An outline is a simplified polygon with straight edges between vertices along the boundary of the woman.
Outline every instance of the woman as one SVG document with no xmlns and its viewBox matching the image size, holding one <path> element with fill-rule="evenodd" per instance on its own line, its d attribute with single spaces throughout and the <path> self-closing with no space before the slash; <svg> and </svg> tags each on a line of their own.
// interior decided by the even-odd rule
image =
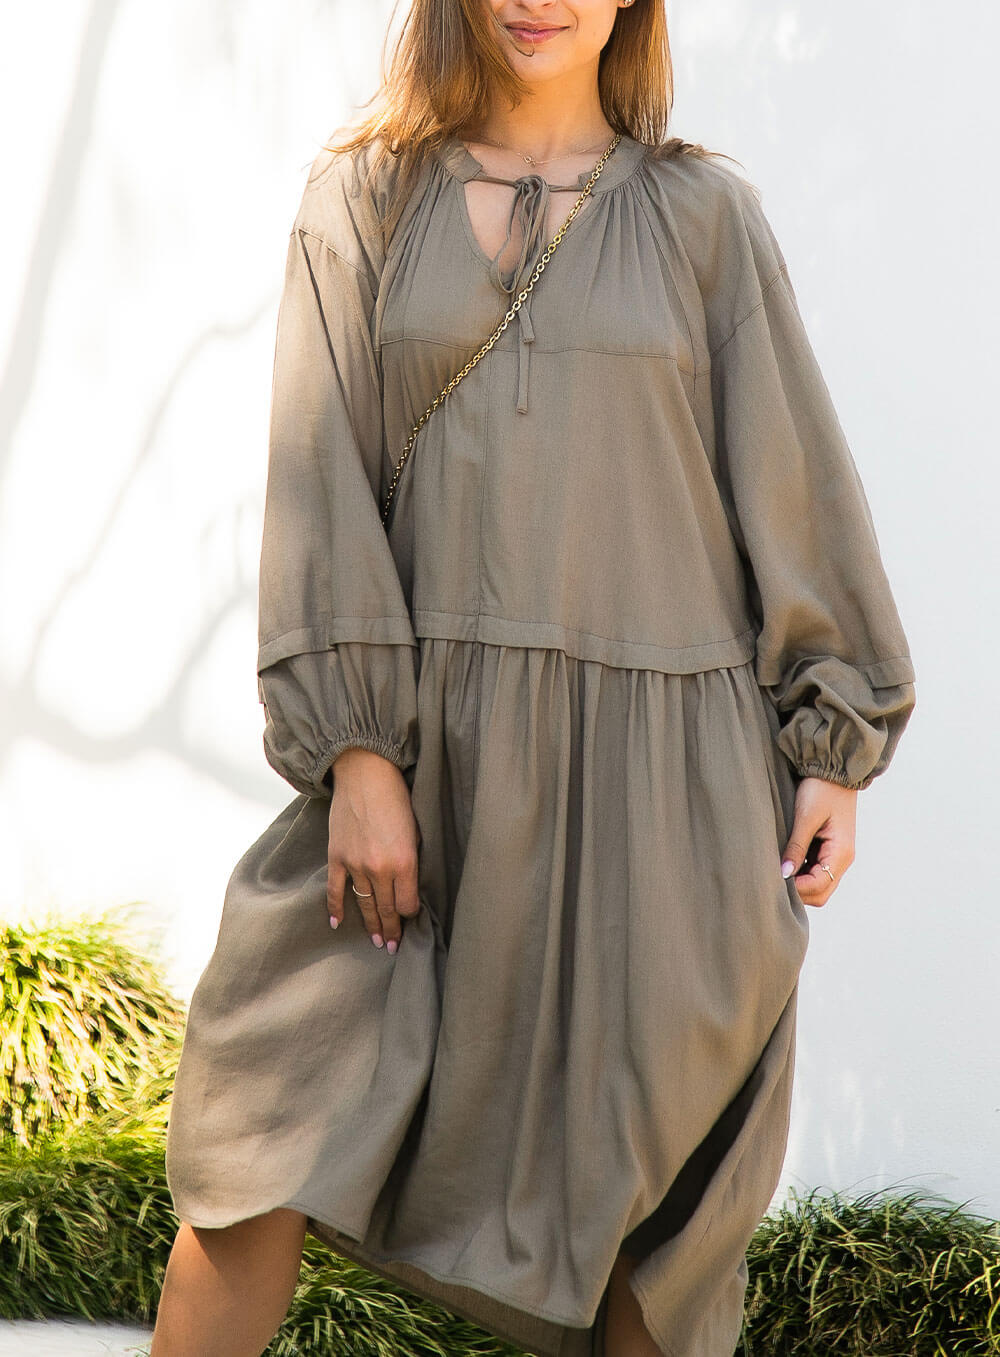
<svg viewBox="0 0 1000 1357">
<path fill-rule="evenodd" d="M 534 1353 L 560 1357 L 724 1357 L 739 1343 L 747 1278 L 745 1249 L 776 1188 L 786 1145 L 798 976 L 808 941 L 807 907 L 826 904 L 853 860 L 856 794 L 886 769 L 914 705 L 913 670 L 862 487 L 800 318 L 784 259 L 751 185 L 704 148 L 665 138 L 671 74 L 662 0 L 415 0 L 386 82 L 386 106 L 353 140 L 316 157 L 291 233 L 276 348 L 261 578 L 259 675 L 268 759 L 299 793 L 233 870 L 215 952 L 194 993 L 170 1121 L 167 1173 L 181 1225 L 167 1271 L 152 1357 L 259 1353 L 279 1325 L 293 1292 L 305 1226 L 344 1254 Z M 579 211 L 504 333 L 426 421 L 397 482 L 393 473 L 414 423 L 497 327 L 581 194 Z"/>
</svg>

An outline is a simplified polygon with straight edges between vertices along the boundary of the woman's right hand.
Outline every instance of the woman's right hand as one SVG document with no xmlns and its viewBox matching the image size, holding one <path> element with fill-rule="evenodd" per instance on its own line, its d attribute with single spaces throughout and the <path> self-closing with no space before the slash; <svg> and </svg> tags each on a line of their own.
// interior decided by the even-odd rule
<svg viewBox="0 0 1000 1357">
<path fill-rule="evenodd" d="M 341 753 L 333 764 L 334 790 L 330 806 L 327 900 L 331 926 L 336 928 L 344 918 L 345 894 L 356 901 L 374 945 L 396 952 L 402 935 L 401 917 L 414 917 L 419 910 L 417 862 L 420 833 L 412 807 L 409 789 L 401 769 L 380 754 L 352 746 Z M 367 897 L 359 899 L 348 882 Z"/>
</svg>

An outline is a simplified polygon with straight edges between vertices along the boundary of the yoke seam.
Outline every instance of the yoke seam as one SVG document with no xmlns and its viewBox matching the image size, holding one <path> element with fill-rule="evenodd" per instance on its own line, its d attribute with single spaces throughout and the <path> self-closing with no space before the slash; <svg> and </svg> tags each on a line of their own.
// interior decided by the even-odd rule
<svg viewBox="0 0 1000 1357">
<path fill-rule="evenodd" d="M 569 345 L 554 347 L 542 345 L 538 346 L 537 341 L 532 345 L 536 352 L 550 354 L 573 353 L 591 353 L 615 357 L 636 357 L 660 359 L 671 362 L 681 370 L 695 377 L 697 372 L 685 366 L 675 354 L 659 351 L 610 349 L 597 346 Z M 386 348 L 390 345 L 413 341 L 426 343 L 448 348 L 460 348 L 465 347 L 452 341 L 414 333 L 407 333 L 383 340 L 380 347 Z M 516 354 L 516 348 L 504 348 L 498 343 L 495 347 L 495 351 L 501 353 Z"/>
</svg>

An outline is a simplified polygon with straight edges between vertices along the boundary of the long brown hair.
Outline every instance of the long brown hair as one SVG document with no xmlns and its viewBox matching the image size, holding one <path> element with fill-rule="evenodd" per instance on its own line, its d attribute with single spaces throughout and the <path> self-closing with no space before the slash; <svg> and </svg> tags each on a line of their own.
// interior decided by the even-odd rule
<svg viewBox="0 0 1000 1357">
<path fill-rule="evenodd" d="M 337 141 L 331 136 L 324 147 L 331 152 L 353 152 L 371 145 L 369 176 L 375 176 L 391 156 L 397 165 L 382 228 L 385 241 L 389 240 L 426 159 L 443 141 L 479 119 L 495 93 L 507 96 L 513 105 L 531 91 L 509 63 L 501 38 L 504 29 L 485 0 L 413 0 L 387 67 L 386 56 L 392 19 L 382 48 L 380 89 L 362 107 L 378 99 L 381 106 Z M 666 134 L 673 101 L 673 74 L 664 0 L 635 0 L 632 6 L 620 9 L 599 60 L 598 87 L 603 114 L 612 128 L 650 146 L 656 156 L 690 154 L 704 158 L 726 155 Z"/>
</svg>

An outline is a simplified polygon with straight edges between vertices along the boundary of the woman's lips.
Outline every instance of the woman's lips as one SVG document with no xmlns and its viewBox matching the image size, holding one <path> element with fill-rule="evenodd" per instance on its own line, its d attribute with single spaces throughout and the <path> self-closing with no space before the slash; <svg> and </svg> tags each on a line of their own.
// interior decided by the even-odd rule
<svg viewBox="0 0 1000 1357">
<path fill-rule="evenodd" d="M 508 25 L 508 31 L 515 37 L 523 41 L 531 41 L 537 44 L 546 41 L 561 32 L 562 28 L 530 29 L 520 28 L 514 25 Z"/>
</svg>

